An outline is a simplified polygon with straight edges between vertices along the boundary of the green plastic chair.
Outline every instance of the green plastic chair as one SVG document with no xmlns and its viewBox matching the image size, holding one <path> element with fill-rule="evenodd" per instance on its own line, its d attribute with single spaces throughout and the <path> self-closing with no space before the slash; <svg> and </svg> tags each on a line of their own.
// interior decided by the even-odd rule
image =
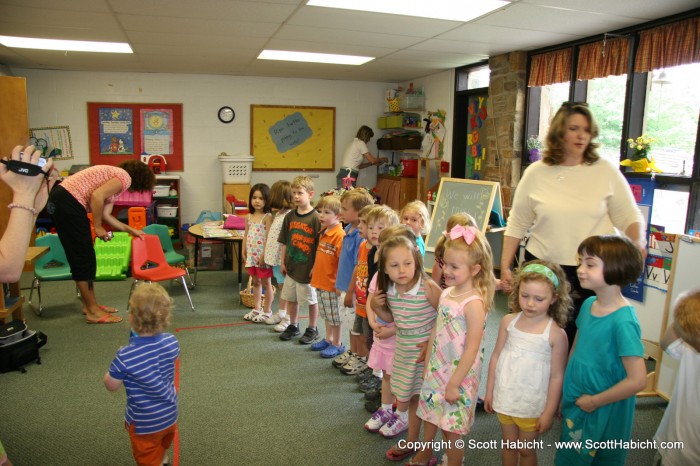
<svg viewBox="0 0 700 466">
<path fill-rule="evenodd" d="M 144 233 L 155 235 L 159 238 L 166 260 L 169 265 L 174 266 L 181 264 L 185 270 L 190 284 L 190 289 L 194 289 L 195 285 L 191 276 L 189 268 L 187 264 L 185 255 L 180 254 L 175 251 L 166 225 L 156 224 L 150 224 L 143 228 Z"/>
<path fill-rule="evenodd" d="M 47 234 L 41 237 L 37 237 L 35 242 L 36 246 L 42 246 L 50 248 L 48 252 L 35 261 L 34 274 L 29 299 L 29 304 L 39 317 L 43 311 L 43 306 L 41 298 L 41 281 L 60 281 L 73 280 L 70 268 L 61 242 L 56 234 Z M 38 307 L 35 307 L 32 302 L 33 292 L 36 287 L 38 298 Z M 76 285 L 76 294 L 78 298 L 80 295 Z"/>
</svg>

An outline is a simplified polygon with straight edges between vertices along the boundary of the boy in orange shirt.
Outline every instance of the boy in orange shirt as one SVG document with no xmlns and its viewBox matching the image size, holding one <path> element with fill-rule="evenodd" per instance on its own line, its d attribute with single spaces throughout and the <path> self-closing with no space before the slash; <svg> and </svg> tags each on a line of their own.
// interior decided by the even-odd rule
<svg viewBox="0 0 700 466">
<path fill-rule="evenodd" d="M 334 358 L 344 352 L 346 348 L 342 344 L 340 308 L 338 294 L 335 287 L 339 261 L 345 233 L 339 219 L 341 204 L 340 197 L 333 195 L 329 195 L 321 198 L 316 207 L 323 230 L 320 234 L 315 262 L 312 271 L 311 286 L 316 289 L 321 317 L 325 320 L 326 338 L 310 345 L 313 351 L 320 351 L 321 358 Z"/>
</svg>

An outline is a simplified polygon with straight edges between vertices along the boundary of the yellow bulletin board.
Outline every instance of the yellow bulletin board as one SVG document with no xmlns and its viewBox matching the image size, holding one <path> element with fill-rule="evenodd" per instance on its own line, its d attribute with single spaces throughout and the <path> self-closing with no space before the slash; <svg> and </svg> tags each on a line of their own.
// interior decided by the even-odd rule
<svg viewBox="0 0 700 466">
<path fill-rule="evenodd" d="M 251 153 L 255 158 L 253 170 L 296 171 L 335 171 L 335 107 L 278 106 L 260 105 L 251 105 Z"/>
</svg>

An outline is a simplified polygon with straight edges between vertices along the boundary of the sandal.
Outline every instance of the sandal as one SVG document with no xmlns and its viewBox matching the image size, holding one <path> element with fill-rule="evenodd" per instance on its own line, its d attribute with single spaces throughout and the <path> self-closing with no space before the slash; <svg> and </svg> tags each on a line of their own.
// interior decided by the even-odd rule
<svg viewBox="0 0 700 466">
<path fill-rule="evenodd" d="M 243 316 L 244 320 L 248 321 L 252 321 L 254 317 L 258 316 L 262 311 L 257 309 L 253 309 L 248 313 Z"/>
<path fill-rule="evenodd" d="M 404 462 L 404 466 L 436 466 L 438 462 L 438 458 L 433 456 L 432 456 L 428 462 L 417 462 L 413 460 L 416 458 L 412 458 L 409 462 L 405 463 Z"/>
<path fill-rule="evenodd" d="M 122 322 L 122 318 L 121 317 L 112 315 L 113 314 L 106 313 L 97 320 L 87 320 L 86 318 L 86 323 L 89 324 L 110 324 Z"/>
<path fill-rule="evenodd" d="M 250 320 L 255 323 L 263 323 L 269 318 L 272 316 L 272 312 L 265 314 L 267 313 L 260 313 L 255 316 Z"/>
<path fill-rule="evenodd" d="M 400 461 L 414 454 L 418 450 L 411 448 L 399 448 L 398 444 L 391 447 L 386 453 L 385 457 L 391 461 Z"/>
</svg>

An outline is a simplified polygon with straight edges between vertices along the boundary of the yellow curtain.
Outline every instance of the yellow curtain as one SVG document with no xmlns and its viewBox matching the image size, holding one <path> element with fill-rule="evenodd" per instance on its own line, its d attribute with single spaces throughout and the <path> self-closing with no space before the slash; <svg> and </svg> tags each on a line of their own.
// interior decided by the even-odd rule
<svg viewBox="0 0 700 466">
<path fill-rule="evenodd" d="M 635 72 L 648 72 L 653 70 L 686 64 L 700 62 L 700 18 L 696 17 L 639 32 L 639 45 L 636 56 L 635 65 Z"/>
<path fill-rule="evenodd" d="M 627 73 L 628 62 L 629 58 L 629 40 L 626 38 L 617 38 L 610 40 L 606 40 L 584 45 L 579 48 L 578 64 L 576 80 L 587 80 L 597 78 L 602 78 L 613 75 L 622 75 Z"/>
<path fill-rule="evenodd" d="M 528 86 L 532 87 L 564 82 L 570 81 L 571 65 L 571 60 L 572 48 L 567 48 L 542 54 L 536 55 L 531 58 L 531 65 Z"/>
</svg>

